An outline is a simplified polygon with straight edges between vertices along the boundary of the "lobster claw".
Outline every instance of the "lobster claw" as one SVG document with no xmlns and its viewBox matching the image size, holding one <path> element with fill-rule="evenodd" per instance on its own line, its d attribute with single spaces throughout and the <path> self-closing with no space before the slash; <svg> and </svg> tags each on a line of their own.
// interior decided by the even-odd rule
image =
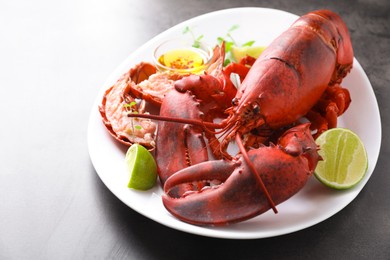
<svg viewBox="0 0 390 260">
<path fill-rule="evenodd" d="M 165 180 L 174 173 L 193 164 L 197 164 L 204 161 L 208 160 L 208 156 L 205 142 L 202 133 L 202 129 L 197 126 L 193 126 L 185 124 L 180 124 L 169 122 L 160 122 L 158 129 L 158 137 L 156 142 L 157 146 L 155 156 L 158 167 L 158 172 L 161 183 L 164 184 Z M 195 119 L 199 120 L 202 114 L 198 108 L 199 104 L 195 99 L 190 92 L 182 93 L 172 90 L 165 97 L 162 103 L 160 111 L 160 116 L 173 117 L 178 117 L 188 119 Z M 173 149 L 164 149 L 168 143 Z"/>
<path fill-rule="evenodd" d="M 241 155 L 237 155 L 233 161 L 220 160 L 201 163 L 182 170 L 169 177 L 164 186 L 163 204 L 172 215 L 185 222 L 198 225 L 213 225 L 217 226 L 235 223 L 248 219 L 268 211 L 271 207 L 263 190 Z M 277 145 L 268 147 L 264 146 L 248 152 L 248 156 L 259 174 L 273 201 L 276 205 L 281 203 L 295 194 L 304 186 L 311 174 L 318 158 L 316 146 L 314 141 L 310 134 L 309 125 L 307 124 L 289 130 L 281 137 Z M 176 186 L 200 180 L 208 181 L 215 180 L 222 182 L 222 184 L 205 188 L 199 191 L 195 191 L 179 198 L 169 197 L 169 191 Z"/>
</svg>

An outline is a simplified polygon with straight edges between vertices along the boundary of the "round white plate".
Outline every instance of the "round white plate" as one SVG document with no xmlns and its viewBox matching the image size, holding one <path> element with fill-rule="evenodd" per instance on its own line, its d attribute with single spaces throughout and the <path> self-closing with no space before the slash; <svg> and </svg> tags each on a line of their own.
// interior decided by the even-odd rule
<svg viewBox="0 0 390 260">
<path fill-rule="evenodd" d="M 286 12 L 272 9 L 256 8 L 237 8 L 219 11 L 202 15 L 179 24 L 162 33 L 143 45 L 126 59 L 113 73 L 101 89 L 92 108 L 89 122 L 88 135 L 88 143 L 91 160 L 100 178 L 113 194 L 130 207 L 141 214 L 155 221 L 172 228 L 183 231 L 204 236 L 237 239 L 246 239 L 272 237 L 304 229 L 323 221 L 338 212 L 346 206 L 357 196 L 369 179 L 373 172 L 378 158 L 381 141 L 381 124 L 378 106 L 372 87 L 364 71 L 355 58 L 352 72 L 343 80 L 343 86 L 350 90 L 352 101 L 350 108 L 339 120 L 339 126 L 349 128 L 358 134 L 365 144 L 369 160 L 369 168 L 364 180 L 352 189 L 344 191 L 337 191 L 326 188 L 313 177 L 301 191 L 293 197 L 278 206 L 279 213 L 275 214 L 271 211 L 244 222 L 224 227 L 201 227 L 192 225 L 179 221 L 169 214 L 162 205 L 161 198 L 162 191 L 160 186 L 145 192 L 135 191 L 127 188 L 127 175 L 124 162 L 125 148 L 117 143 L 108 133 L 102 123 L 98 110 L 104 91 L 114 83 L 120 75 L 139 62 L 152 60 L 152 53 L 155 47 L 165 39 L 177 37 L 183 37 L 183 31 L 186 26 L 190 27 L 196 36 L 204 35 L 204 40 L 215 45 L 219 36 L 224 37 L 230 28 L 234 25 L 239 25 L 239 29 L 232 32 L 233 37 L 241 44 L 254 39 L 257 45 L 267 45 L 276 37 L 285 30 L 296 20 L 297 16 Z"/>
</svg>

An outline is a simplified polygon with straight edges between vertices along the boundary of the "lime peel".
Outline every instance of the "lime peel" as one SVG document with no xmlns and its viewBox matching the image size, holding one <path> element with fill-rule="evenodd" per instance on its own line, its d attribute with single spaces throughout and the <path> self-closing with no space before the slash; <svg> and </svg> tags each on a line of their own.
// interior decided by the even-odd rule
<svg viewBox="0 0 390 260">
<path fill-rule="evenodd" d="M 146 190 L 150 189 L 155 185 L 157 178 L 157 166 L 155 161 L 152 155 L 146 148 L 139 144 L 133 144 L 128 150 L 126 154 L 125 160 L 127 167 L 129 175 L 128 187 L 133 189 L 140 190 Z"/>
<path fill-rule="evenodd" d="M 324 160 L 319 161 L 315 171 L 315 175 L 318 180 L 329 187 L 337 189 L 346 189 L 356 186 L 364 177 L 368 168 L 368 160 L 366 151 L 363 143 L 357 134 L 348 129 L 342 128 L 333 128 L 321 134 L 316 140 L 317 145 L 320 147 L 319 153 Z"/>
</svg>

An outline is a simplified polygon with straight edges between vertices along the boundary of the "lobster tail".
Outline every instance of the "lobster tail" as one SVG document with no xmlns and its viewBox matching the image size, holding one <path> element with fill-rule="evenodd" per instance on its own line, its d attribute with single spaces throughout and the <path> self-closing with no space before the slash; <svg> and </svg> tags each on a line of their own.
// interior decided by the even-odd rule
<svg viewBox="0 0 390 260">
<path fill-rule="evenodd" d="M 341 81 L 352 68 L 353 58 L 354 57 L 352 45 L 348 28 L 339 15 L 329 10 L 317 10 L 300 17 L 294 25 L 299 25 L 303 20 L 306 25 L 312 28 L 323 38 L 324 42 L 328 44 L 330 48 L 334 49 L 336 56 L 336 67 L 330 85 L 341 82 Z"/>
</svg>

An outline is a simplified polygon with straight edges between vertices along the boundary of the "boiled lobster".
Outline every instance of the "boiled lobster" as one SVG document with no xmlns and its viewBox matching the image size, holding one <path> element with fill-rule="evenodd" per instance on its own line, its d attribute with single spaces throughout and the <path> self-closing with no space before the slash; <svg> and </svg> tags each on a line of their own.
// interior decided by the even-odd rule
<svg viewBox="0 0 390 260">
<path fill-rule="evenodd" d="M 222 69 L 222 73 L 188 76 L 175 81 L 174 88 L 162 99 L 161 115 L 129 114 L 128 117 L 154 119 L 170 123 L 168 126 L 160 123 L 157 134 L 156 157 L 164 190 L 163 202 L 168 211 L 181 220 L 198 225 L 220 225 L 238 222 L 253 217 L 266 211 L 271 208 L 277 213 L 276 205 L 289 198 L 301 189 L 315 168 L 319 158 L 312 134 L 316 135 L 337 124 L 337 119 L 348 107 L 350 100 L 349 92 L 339 85 L 352 67 L 353 59 L 353 51 L 347 27 L 338 15 L 328 10 L 319 10 L 307 14 L 299 18 L 291 27 L 272 42 L 248 70 L 244 70 L 238 73 L 243 80 L 237 92 L 231 90 L 228 74 L 232 69 Z M 235 140 L 241 153 L 231 156 L 227 151 L 228 145 Z M 209 160 L 205 152 L 207 148 L 202 136 L 209 138 L 208 144 L 217 160 Z M 163 147 L 165 151 L 174 149 L 173 154 L 167 155 L 159 152 L 159 147 Z M 220 123 L 214 123 L 214 118 L 226 115 Z M 198 89 L 206 89 L 205 85 L 210 88 L 206 95 Z M 309 120 L 312 124 L 302 124 L 302 118 Z M 178 163 L 172 158 L 179 158 L 182 162 Z"/>
</svg>

